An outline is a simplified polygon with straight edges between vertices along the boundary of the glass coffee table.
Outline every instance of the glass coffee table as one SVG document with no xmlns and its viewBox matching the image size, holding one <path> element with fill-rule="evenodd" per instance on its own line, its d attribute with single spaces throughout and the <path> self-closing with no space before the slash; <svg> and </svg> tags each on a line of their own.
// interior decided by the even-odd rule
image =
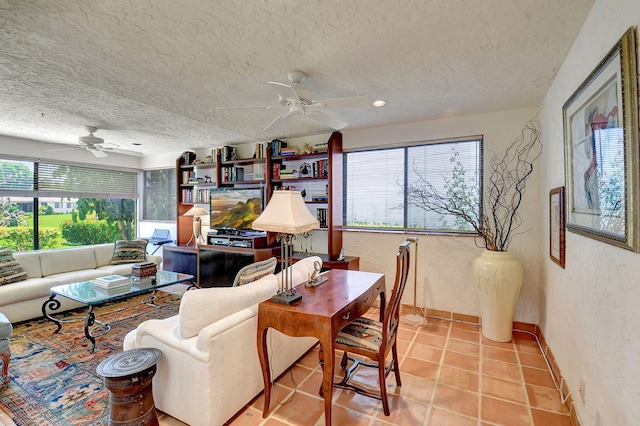
<svg viewBox="0 0 640 426">
<path fill-rule="evenodd" d="M 60 332 L 63 323 L 74 322 L 84 320 L 84 332 L 87 339 L 91 341 L 92 345 L 88 352 L 93 353 L 95 348 L 95 338 L 106 334 L 110 329 L 109 325 L 96 320 L 93 310 L 94 306 L 125 299 L 139 294 L 152 293 L 148 303 L 154 304 L 156 289 L 179 283 L 190 283 L 194 287 L 194 276 L 170 271 L 158 270 L 156 276 L 139 279 L 129 276 L 132 285 L 116 291 L 109 291 L 96 289 L 92 280 L 51 287 L 51 295 L 48 300 L 43 303 L 42 310 L 43 316 L 56 324 L 57 328 L 53 334 Z M 88 305 L 88 311 L 86 316 L 67 319 L 60 319 L 52 316 L 53 312 L 60 308 L 61 303 L 56 297 L 64 297 Z M 95 328 L 93 324 L 98 324 Z"/>
</svg>

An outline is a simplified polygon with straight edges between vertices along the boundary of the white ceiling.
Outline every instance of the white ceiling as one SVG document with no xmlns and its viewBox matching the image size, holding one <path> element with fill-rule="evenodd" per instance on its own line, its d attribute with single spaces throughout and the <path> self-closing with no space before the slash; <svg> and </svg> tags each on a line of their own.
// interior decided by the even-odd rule
<svg viewBox="0 0 640 426">
<path fill-rule="evenodd" d="M 277 105 L 277 96 L 267 81 L 287 82 L 286 72 L 298 68 L 309 75 L 302 85 L 314 90 L 319 100 L 366 95 L 387 101 L 387 107 L 333 110 L 330 114 L 349 123 L 347 130 L 539 105 L 593 4 L 593 0 L 248 0 L 237 1 L 177 0 L 6 0 L 0 1 L 0 134 L 60 143 L 77 143 L 77 137 L 86 135 L 85 124 L 101 128 L 95 135 L 126 148 L 149 154 L 326 133 L 332 130 L 302 118 L 288 122 L 276 134 L 262 131 L 281 111 L 270 110 L 215 110 L 221 106 Z"/>
</svg>

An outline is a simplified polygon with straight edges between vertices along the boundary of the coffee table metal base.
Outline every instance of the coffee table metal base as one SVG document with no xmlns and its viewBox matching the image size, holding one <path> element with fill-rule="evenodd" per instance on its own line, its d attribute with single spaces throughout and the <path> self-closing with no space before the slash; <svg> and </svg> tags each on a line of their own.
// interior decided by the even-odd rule
<svg viewBox="0 0 640 426">
<path fill-rule="evenodd" d="M 78 316 L 68 319 L 62 319 L 56 318 L 47 312 L 47 308 L 52 311 L 54 311 L 60 308 L 61 304 L 59 300 L 55 299 L 56 294 L 52 294 L 47 301 L 43 303 L 42 310 L 43 316 L 56 324 L 57 328 L 54 332 L 56 335 L 61 329 L 63 323 L 67 323 L 84 321 L 84 333 L 86 338 L 92 343 L 88 353 L 94 353 L 96 344 L 95 341 L 95 337 L 99 337 L 107 333 L 111 329 L 110 325 L 96 320 L 95 315 L 93 311 L 94 305 L 89 305 L 87 314 L 84 316 Z M 92 329 L 91 329 L 95 324 L 99 324 Z"/>
</svg>

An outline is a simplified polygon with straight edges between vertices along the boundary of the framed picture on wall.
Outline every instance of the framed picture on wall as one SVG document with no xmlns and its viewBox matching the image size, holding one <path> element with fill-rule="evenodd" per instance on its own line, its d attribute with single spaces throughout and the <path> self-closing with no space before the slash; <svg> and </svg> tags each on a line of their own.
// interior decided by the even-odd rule
<svg viewBox="0 0 640 426">
<path fill-rule="evenodd" d="M 566 221 L 567 230 L 630 250 L 639 251 L 637 203 L 638 199 L 639 159 L 638 136 L 638 99 L 635 28 L 630 28 L 566 102 L 563 108 L 565 153 Z"/>
<path fill-rule="evenodd" d="M 550 259 L 563 268 L 565 268 L 565 203 L 564 199 L 565 193 L 564 187 L 558 187 L 560 188 L 555 188 L 550 191 L 550 209 L 549 213 L 550 221 Z"/>
</svg>

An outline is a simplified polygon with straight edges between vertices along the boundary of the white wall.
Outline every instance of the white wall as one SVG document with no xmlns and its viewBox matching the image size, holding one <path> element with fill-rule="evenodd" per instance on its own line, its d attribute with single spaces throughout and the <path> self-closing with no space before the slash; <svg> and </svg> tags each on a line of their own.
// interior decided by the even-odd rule
<svg viewBox="0 0 640 426">
<path fill-rule="evenodd" d="M 476 247 L 473 237 L 423 236 L 418 241 L 418 274 L 417 305 L 430 308 L 471 315 L 480 316 L 479 300 L 472 276 L 472 263 L 482 250 Z M 344 150 L 397 143 L 477 135 L 483 135 L 485 147 L 485 164 L 492 155 L 491 151 L 500 152 L 510 145 L 519 134 L 524 124 L 536 115 L 536 109 L 523 109 L 451 118 L 354 131 L 343 131 L 343 146 Z M 510 250 L 522 261 L 525 271 L 525 280 L 516 309 L 515 321 L 538 324 L 539 288 L 539 270 L 543 260 L 539 248 L 541 243 L 538 190 L 541 162 L 535 164 L 535 170 L 527 185 L 527 192 L 520 211 L 523 221 L 520 234 L 514 238 Z M 392 286 L 395 273 L 395 252 L 408 235 L 362 232 L 346 232 L 342 235 L 346 255 L 360 256 L 360 269 L 384 273 L 388 277 L 386 286 Z M 408 304 L 413 303 L 413 291 L 406 291 L 403 301 Z M 371 173 L 375 172 L 374 164 Z"/>
<path fill-rule="evenodd" d="M 640 25 L 640 2 L 636 0 L 596 0 L 591 12 L 565 61 L 546 96 L 541 114 L 544 141 L 546 149 L 542 157 L 544 174 L 541 180 L 539 214 L 544 237 L 540 243 L 539 250 L 543 255 L 541 283 L 541 308 L 540 325 L 547 341 L 570 388 L 575 390 L 573 396 L 579 418 L 585 426 L 596 425 L 596 409 L 600 414 L 603 425 L 637 425 L 640 420 L 640 361 L 640 317 L 637 313 L 640 302 L 640 255 L 568 231 L 566 238 L 566 270 L 548 260 L 548 194 L 550 189 L 565 185 L 564 167 L 562 105 L 596 66 L 629 27 Z M 586 404 L 582 404 L 577 390 L 582 379 L 585 383 Z"/>
</svg>

